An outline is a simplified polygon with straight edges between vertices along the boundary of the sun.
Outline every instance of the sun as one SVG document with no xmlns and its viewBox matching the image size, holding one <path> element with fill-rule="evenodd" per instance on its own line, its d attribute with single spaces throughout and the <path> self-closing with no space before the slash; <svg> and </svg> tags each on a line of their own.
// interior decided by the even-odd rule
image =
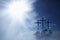
<svg viewBox="0 0 60 40">
<path fill-rule="evenodd" d="M 10 15 L 14 18 L 19 18 L 20 19 L 24 18 L 27 14 L 28 9 L 29 10 L 28 6 L 29 7 L 24 1 L 15 1 L 11 2 L 8 6 L 8 10 L 7 11 L 9 12 L 9 16 Z"/>
</svg>

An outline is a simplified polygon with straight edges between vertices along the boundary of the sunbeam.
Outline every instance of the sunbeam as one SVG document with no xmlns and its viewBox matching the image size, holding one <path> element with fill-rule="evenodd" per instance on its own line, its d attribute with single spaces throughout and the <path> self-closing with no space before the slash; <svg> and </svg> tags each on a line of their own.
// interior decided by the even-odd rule
<svg viewBox="0 0 60 40">
<path fill-rule="evenodd" d="M 21 1 L 17 0 L 15 2 L 15 0 L 11 2 L 8 6 L 8 7 L 7 11 L 12 18 L 16 19 L 16 18 L 21 20 L 25 20 L 24 19 L 29 11 L 31 11 L 31 6 L 29 4 L 28 5 L 26 1 L 27 0 L 23 1 L 19 0 Z"/>
<path fill-rule="evenodd" d="M 5 8 L 5 11 L 3 12 L 3 14 L 2 14 L 3 16 L 2 17 L 7 16 L 5 17 L 5 21 L 7 22 L 6 25 L 3 26 L 5 30 L 4 31 L 5 31 L 4 40 L 17 40 L 18 39 L 18 40 L 27 40 L 27 38 L 24 37 L 29 35 L 30 36 L 28 33 L 32 31 L 31 29 L 33 29 L 34 26 L 34 22 L 33 22 L 36 16 L 35 12 L 33 10 L 34 10 L 33 4 L 35 2 L 35 0 L 11 0 L 9 3 L 6 3 L 6 5 L 5 5 L 6 8 Z M 31 38 L 31 37 L 28 37 L 28 40 L 31 40 L 29 38 Z M 8 22 L 6 20 L 8 19 Z M 9 21 L 11 21 L 9 22 Z M 9 25 L 7 26 L 7 25 Z M 9 24 L 8 23 L 9 23 Z M 27 35 L 28 34 L 28 35 Z M 12 36 L 11 36 L 12 35 Z"/>
<path fill-rule="evenodd" d="M 19 23 L 20 25 L 21 28 L 21 25 L 25 28 L 29 27 L 31 25 L 32 26 L 34 26 L 30 24 L 33 22 L 34 18 L 33 18 L 35 14 L 33 14 L 35 13 L 31 11 L 35 10 L 33 8 L 33 0 L 32 1 L 28 0 L 11 0 L 10 3 L 5 7 L 7 7 L 6 10 L 6 15 L 7 13 L 10 17 L 11 19 L 12 17 L 12 21 L 11 25 L 10 23 L 9 29 L 12 28 L 12 22 L 13 24 L 14 24 L 18 22 L 21 22 Z M 27 24 L 28 24 L 28 25 L 27 26 Z"/>
</svg>

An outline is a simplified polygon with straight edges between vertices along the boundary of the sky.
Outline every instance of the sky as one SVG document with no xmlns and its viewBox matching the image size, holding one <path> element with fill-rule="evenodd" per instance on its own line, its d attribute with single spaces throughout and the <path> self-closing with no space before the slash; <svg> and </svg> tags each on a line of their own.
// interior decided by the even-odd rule
<svg viewBox="0 0 60 40">
<path fill-rule="evenodd" d="M 24 5 L 23 6 L 21 5 L 23 8 L 26 8 L 27 10 L 20 10 L 20 11 L 17 11 L 16 10 L 12 12 L 11 10 L 13 9 L 15 5 L 15 3 L 12 3 L 13 1 L 10 0 L 0 0 L 0 34 L 1 35 L 0 38 L 1 38 L 1 40 L 40 40 L 40 38 L 37 37 L 34 34 L 36 30 L 36 28 L 37 26 L 33 23 L 36 22 L 38 19 L 41 19 L 41 17 L 43 17 L 44 16 L 46 19 L 50 19 L 51 22 L 52 22 L 52 28 L 54 30 L 52 36 L 50 38 L 47 39 L 46 40 L 59 40 L 60 38 L 59 37 L 60 37 L 59 33 L 60 34 L 59 30 L 60 31 L 60 1 L 59 0 L 23 0 L 24 1 Z M 22 14 L 13 14 L 13 13 L 18 12 L 22 13 Z M 10 7 L 12 7 L 12 9 L 10 8 L 10 10 L 7 10 L 9 8 L 9 5 L 10 5 Z M 26 3 L 26 7 L 24 7 L 25 3 Z M 45 39 L 41 38 L 41 40 L 45 40 Z M 11 1 L 12 5 L 9 4 Z M 21 7 L 19 5 L 16 5 L 19 6 L 20 8 L 21 9 Z M 23 16 L 24 13 L 24 16 Z M 28 13 L 30 13 L 28 14 Z M 21 15 L 19 16 L 19 15 Z M 25 15 L 27 15 L 25 16 Z M 21 18 L 21 17 L 23 17 Z M 17 3 L 18 4 L 18 3 Z M 14 6 L 13 5 L 14 5 Z M 15 7 L 16 8 L 16 7 Z M 18 9 L 18 8 L 17 9 Z M 21 12 L 20 11 L 21 11 Z M 11 12 L 11 13 L 10 12 Z M 26 14 L 25 13 L 26 13 Z M 12 14 L 13 14 L 13 15 Z M 24 18 L 24 19 L 23 19 Z M 55 31 L 55 32 L 54 32 Z"/>
<path fill-rule="evenodd" d="M 35 10 L 40 17 L 44 16 L 49 19 L 52 21 L 50 22 L 57 24 L 54 26 L 58 26 L 56 27 L 58 31 L 60 28 L 60 0 L 37 0 L 35 4 L 34 2 Z"/>
</svg>

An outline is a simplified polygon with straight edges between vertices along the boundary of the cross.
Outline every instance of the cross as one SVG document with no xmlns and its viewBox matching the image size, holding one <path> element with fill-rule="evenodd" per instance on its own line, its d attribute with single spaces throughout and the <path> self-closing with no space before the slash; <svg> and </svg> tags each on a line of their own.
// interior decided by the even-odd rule
<svg viewBox="0 0 60 40">
<path fill-rule="evenodd" d="M 49 26 L 51 22 L 48 20 L 47 20 L 46 24 L 47 22 L 47 30 L 48 28 L 50 35 L 52 32 Z"/>
<path fill-rule="evenodd" d="M 49 24 L 51 23 L 48 19 L 46 23 L 47 23 L 47 27 L 49 30 Z"/>
<path fill-rule="evenodd" d="M 37 22 L 35 22 L 37 25 L 38 26 L 37 29 L 39 32 L 39 25 L 42 24 L 42 30 L 44 26 L 44 22 L 46 21 L 43 16 L 41 20 L 37 20 Z"/>
<path fill-rule="evenodd" d="M 34 23 L 38 24 L 36 25 L 38 26 L 37 29 L 39 31 L 40 20 L 36 20 L 38 21 Z"/>
<path fill-rule="evenodd" d="M 43 16 L 42 19 L 40 21 L 42 25 L 42 29 L 43 29 L 45 21 L 46 21 Z"/>
</svg>

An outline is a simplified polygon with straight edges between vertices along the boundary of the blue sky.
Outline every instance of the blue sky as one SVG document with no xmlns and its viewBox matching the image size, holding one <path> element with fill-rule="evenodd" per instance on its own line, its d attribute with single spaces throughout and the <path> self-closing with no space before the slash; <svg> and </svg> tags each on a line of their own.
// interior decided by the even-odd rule
<svg viewBox="0 0 60 40">
<path fill-rule="evenodd" d="M 34 3 L 35 9 L 35 10 L 40 17 L 44 16 L 49 19 L 50 19 L 52 23 L 55 23 L 57 27 L 54 28 L 58 30 L 59 28 L 60 30 L 60 0 L 37 0 L 35 4 Z"/>
</svg>

